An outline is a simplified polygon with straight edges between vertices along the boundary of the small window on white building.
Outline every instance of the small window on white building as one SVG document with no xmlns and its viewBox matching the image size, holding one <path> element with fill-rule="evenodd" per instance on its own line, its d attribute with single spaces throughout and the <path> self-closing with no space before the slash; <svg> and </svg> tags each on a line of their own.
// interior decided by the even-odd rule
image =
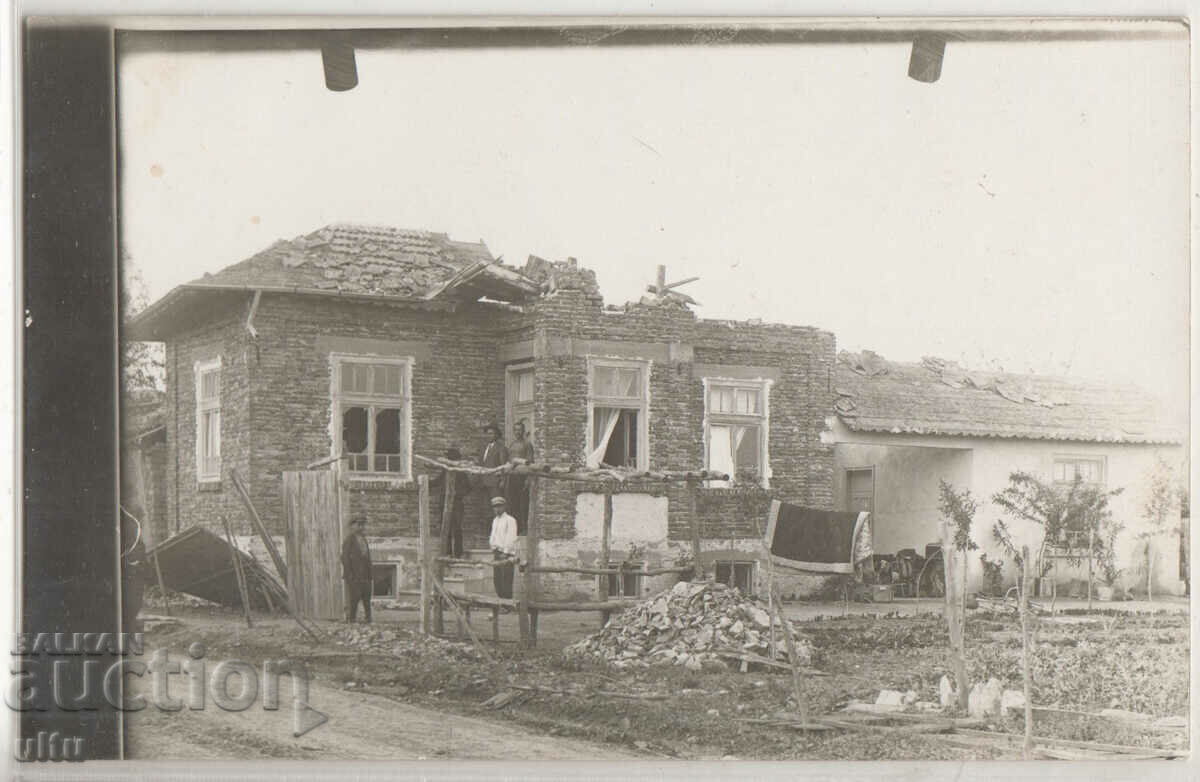
<svg viewBox="0 0 1200 782">
<path fill-rule="evenodd" d="M 1077 479 L 1085 486 L 1101 488 L 1105 485 L 1105 463 L 1103 458 L 1092 457 L 1056 456 L 1054 460 L 1053 473 L 1053 483 L 1061 489 L 1069 491 Z M 1064 538 L 1060 543 L 1070 548 L 1088 548 L 1088 530 L 1083 527 L 1064 530 Z"/>
<path fill-rule="evenodd" d="M 1061 456 L 1054 459 L 1054 482 L 1058 484 L 1071 485 L 1078 477 L 1085 484 L 1100 486 L 1104 485 L 1104 460 L 1100 458 L 1090 458 Z"/>
<path fill-rule="evenodd" d="M 220 446 L 221 424 L 220 377 L 221 363 L 220 358 L 196 363 L 194 369 L 196 388 L 196 456 L 197 478 L 200 482 L 220 481 L 221 471 Z"/>
<path fill-rule="evenodd" d="M 649 366 L 647 362 L 593 359 L 589 361 L 589 420 L 586 464 L 590 467 L 607 466 L 648 470 L 648 382 Z"/>
<path fill-rule="evenodd" d="M 727 486 L 732 484 L 766 486 L 769 473 L 767 469 L 768 385 L 767 381 L 733 381 L 717 379 L 705 379 L 706 410 L 704 439 L 706 450 L 706 469 L 731 475 L 732 481 L 711 481 L 710 486 Z"/>
<path fill-rule="evenodd" d="M 406 478 L 410 476 L 411 455 L 409 425 L 409 361 L 402 359 L 387 359 L 335 356 L 334 413 L 338 431 L 336 439 L 346 460 L 346 469 L 351 473 Z"/>
</svg>

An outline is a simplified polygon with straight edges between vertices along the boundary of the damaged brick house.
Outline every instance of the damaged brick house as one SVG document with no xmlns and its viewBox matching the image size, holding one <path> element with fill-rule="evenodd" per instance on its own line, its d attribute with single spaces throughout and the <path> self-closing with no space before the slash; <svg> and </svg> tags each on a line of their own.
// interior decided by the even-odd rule
<svg viewBox="0 0 1200 782">
<path fill-rule="evenodd" d="M 166 343 L 166 533 L 199 524 L 219 529 L 222 516 L 249 532 L 228 474 L 236 468 L 271 533 L 283 536 L 281 473 L 338 456 L 350 512 L 367 515 L 383 593 L 414 587 L 418 500 L 414 476 L 425 470 L 413 454 L 440 456 L 452 445 L 478 457 L 484 443 L 483 425 L 497 420 L 508 434 L 516 420 L 526 420 L 539 461 L 578 466 L 596 462 L 640 469 L 715 469 L 735 475 L 730 484 L 697 488 L 694 505 L 686 487 L 625 483 L 612 500 L 610 559 L 655 565 L 675 563 L 690 550 L 693 513 L 698 523 L 707 568 L 748 588 L 760 580 L 758 531 L 771 497 L 819 508 L 834 506 L 834 448 L 820 439 L 833 403 L 834 336 L 814 328 L 700 319 L 677 297 L 656 297 L 619 307 L 605 306 L 594 273 L 574 263 L 531 259 L 521 271 L 497 262 L 483 243 L 455 242 L 442 233 L 338 224 L 272 246 L 244 261 L 176 288 L 144 311 L 127 328 L 127 338 Z M 604 501 L 592 485 L 547 480 L 538 502 L 542 562 L 595 562 L 601 557 Z M 482 489 L 467 498 L 464 524 L 468 547 L 486 547 L 490 518 Z M 569 576 L 541 583 L 548 595 L 596 595 L 596 577 Z M 638 594 L 663 587 L 666 578 L 633 579 Z M 439 526 L 441 497 L 434 491 L 432 517 Z"/>
</svg>

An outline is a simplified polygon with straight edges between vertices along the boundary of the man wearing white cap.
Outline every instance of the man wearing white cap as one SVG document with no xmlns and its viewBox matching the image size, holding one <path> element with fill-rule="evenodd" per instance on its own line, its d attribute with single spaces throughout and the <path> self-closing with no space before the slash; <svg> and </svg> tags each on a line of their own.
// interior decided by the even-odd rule
<svg viewBox="0 0 1200 782">
<path fill-rule="evenodd" d="M 494 514 L 489 542 L 497 560 L 514 557 L 517 553 L 517 522 L 506 510 L 507 503 L 504 497 L 496 496 L 491 499 L 492 510 Z M 510 562 L 493 568 L 495 590 L 498 597 L 511 599 L 513 594 L 514 562 Z"/>
</svg>

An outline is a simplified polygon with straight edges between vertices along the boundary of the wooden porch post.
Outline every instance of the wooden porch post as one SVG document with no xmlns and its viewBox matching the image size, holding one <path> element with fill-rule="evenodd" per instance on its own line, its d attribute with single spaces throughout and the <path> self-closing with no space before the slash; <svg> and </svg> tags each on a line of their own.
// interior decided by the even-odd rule
<svg viewBox="0 0 1200 782">
<path fill-rule="evenodd" d="M 418 512 L 420 572 L 420 631 L 427 635 L 431 633 L 431 614 L 434 572 L 433 567 L 432 546 L 430 542 L 429 479 L 427 475 L 420 475 L 417 480 L 418 484 Z"/>
</svg>

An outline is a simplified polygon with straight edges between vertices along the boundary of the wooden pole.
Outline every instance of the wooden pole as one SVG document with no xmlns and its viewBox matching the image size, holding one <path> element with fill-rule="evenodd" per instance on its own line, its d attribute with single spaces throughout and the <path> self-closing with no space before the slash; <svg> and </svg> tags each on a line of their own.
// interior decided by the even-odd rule
<svg viewBox="0 0 1200 782">
<path fill-rule="evenodd" d="M 444 470 L 445 485 L 443 495 L 442 532 L 441 538 L 442 542 L 440 555 L 451 555 L 451 523 L 456 493 L 456 483 L 457 473 L 450 470 Z M 444 632 L 444 600 L 439 596 L 435 594 L 433 609 L 433 623 L 435 631 L 439 635 Z M 440 584 L 444 574 L 445 564 L 438 559 L 434 564 L 435 576 Z"/>
<path fill-rule="evenodd" d="M 705 571 L 700 561 L 701 547 L 701 541 L 696 499 L 696 485 L 694 481 L 688 480 L 687 487 L 689 502 L 690 528 L 692 541 L 693 559 L 695 570 L 694 581 L 704 581 Z M 767 557 L 769 563 L 770 555 L 768 550 Z"/>
<path fill-rule="evenodd" d="M 769 593 L 771 597 L 769 604 L 771 611 L 772 622 L 782 626 L 792 675 L 793 692 L 802 723 L 808 724 L 809 720 L 808 708 L 804 694 L 797 651 L 791 625 L 782 614 L 782 603 L 774 581 L 772 557 L 769 546 L 763 538 L 763 533 L 759 521 L 755 519 L 756 528 L 762 547 L 762 552 L 766 563 Z M 693 525 L 695 525 L 695 518 L 693 514 Z M 693 492 L 693 508 L 694 506 L 694 490 Z"/>
<path fill-rule="evenodd" d="M 161 570 L 157 551 L 155 551 L 152 556 L 157 578 L 158 585 L 164 601 L 164 609 L 167 616 L 171 616 L 169 597 L 166 590 Z"/>
<path fill-rule="evenodd" d="M 531 603 L 535 600 L 534 589 L 534 574 L 533 569 L 537 544 L 536 521 L 533 517 L 535 513 L 531 512 L 527 515 L 524 561 L 523 565 L 519 565 L 522 587 L 521 599 L 518 603 L 518 620 L 523 644 L 530 648 L 536 647 L 536 638 L 531 611 Z"/>
<path fill-rule="evenodd" d="M 254 505 L 244 484 L 236 470 L 230 470 L 230 476 L 233 484 L 247 510 L 252 524 L 272 559 L 274 565 L 281 578 L 283 584 L 287 585 L 287 571 L 286 566 L 274 542 L 271 538 Z"/>
<path fill-rule="evenodd" d="M 663 295 L 666 291 L 666 269 L 665 265 L 657 265 L 656 286 L 656 291 L 659 296 Z"/>
<path fill-rule="evenodd" d="M 1087 530 L 1087 610 L 1092 610 L 1092 552 L 1096 551 L 1096 530 Z"/>
<path fill-rule="evenodd" d="M 965 713 L 968 705 L 968 685 L 965 660 L 964 633 L 964 616 L 959 592 L 965 592 L 965 576 L 962 584 L 956 583 L 954 563 L 954 538 L 949 521 L 942 521 L 942 549 L 945 595 L 945 616 L 948 628 L 952 665 L 956 682 L 959 706 Z"/>
<path fill-rule="evenodd" d="M 538 516 L 538 507 L 541 485 L 537 478 L 528 481 L 529 503 L 526 522 L 527 530 L 526 542 L 527 552 L 524 574 L 524 592 L 530 605 L 529 626 L 531 646 L 536 647 L 538 638 L 538 627 L 539 613 L 535 606 L 540 597 L 540 579 L 535 568 L 538 562 L 540 545 L 540 520 Z"/>
<path fill-rule="evenodd" d="M 420 570 L 420 631 L 427 636 L 432 631 L 431 615 L 434 575 L 432 556 L 432 546 L 430 540 L 429 491 L 429 476 L 421 474 L 418 479 L 418 519 Z"/>
<path fill-rule="evenodd" d="M 1022 564 L 1021 573 L 1022 585 L 1019 604 L 1022 633 L 1022 668 L 1025 705 L 1025 719 L 1023 749 L 1023 754 L 1026 759 L 1031 759 L 1033 746 L 1032 735 L 1032 702 L 1029 613 L 1029 592 L 1032 587 L 1029 559 L 1030 555 L 1029 546 L 1024 546 L 1022 550 Z"/>
<path fill-rule="evenodd" d="M 613 500 L 611 492 L 605 491 L 604 498 L 601 546 L 601 567 L 607 569 L 610 565 L 610 541 L 613 511 Z M 599 601 L 604 602 L 609 599 L 609 576 L 605 575 L 598 579 L 597 595 Z M 607 612 L 601 612 L 601 627 L 606 626 L 611 614 Z"/>
<path fill-rule="evenodd" d="M 248 591 L 241 568 L 240 557 L 234 543 L 230 527 L 227 519 L 222 518 L 222 523 L 230 550 L 230 555 L 233 563 L 233 567 L 245 618 L 248 628 L 253 626 L 250 610 Z"/>
</svg>

